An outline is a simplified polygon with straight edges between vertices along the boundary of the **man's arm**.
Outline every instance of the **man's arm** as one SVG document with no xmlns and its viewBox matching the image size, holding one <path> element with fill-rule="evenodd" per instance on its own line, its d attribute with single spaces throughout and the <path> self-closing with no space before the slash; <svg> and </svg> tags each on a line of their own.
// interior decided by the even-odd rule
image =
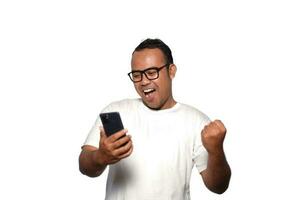
<svg viewBox="0 0 300 200">
<path fill-rule="evenodd" d="M 209 154 L 208 158 L 208 162 L 207 169 L 201 172 L 202 178 L 207 188 L 213 192 L 220 194 L 224 193 L 227 189 L 228 188 L 231 175 L 231 171 L 229 166 L 226 160 L 224 152 L 220 152 L 214 155 L 210 154 Z"/>
<path fill-rule="evenodd" d="M 100 164 L 102 163 L 98 161 L 102 159 L 96 158 L 100 156 L 98 154 L 98 148 L 91 146 L 86 145 L 82 147 L 82 149 L 81 153 L 79 157 L 79 168 L 81 173 L 86 175 L 90 177 L 96 177 L 101 175 L 105 169 L 107 165 L 103 164 Z"/>
<path fill-rule="evenodd" d="M 131 138 L 131 136 L 125 134 L 128 132 L 126 130 L 122 130 L 116 133 L 109 137 L 108 138 L 102 128 L 100 132 L 101 135 L 99 144 L 99 148 L 87 145 L 83 146 L 81 153 L 79 157 L 79 169 L 81 173 L 86 175 L 90 177 L 96 177 L 101 175 L 105 169 L 107 165 L 115 163 L 124 158 L 128 157 L 132 152 L 133 148 Z"/>
<path fill-rule="evenodd" d="M 220 194 L 224 193 L 228 187 L 231 175 L 231 170 L 229 165 L 227 162 L 223 148 L 223 143 L 226 133 L 226 129 L 221 121 L 217 120 L 213 122 L 204 127 L 201 134 L 202 142 L 204 146 L 208 152 L 208 158 L 207 169 L 201 172 L 202 178 L 207 188 L 213 192 Z"/>
</svg>

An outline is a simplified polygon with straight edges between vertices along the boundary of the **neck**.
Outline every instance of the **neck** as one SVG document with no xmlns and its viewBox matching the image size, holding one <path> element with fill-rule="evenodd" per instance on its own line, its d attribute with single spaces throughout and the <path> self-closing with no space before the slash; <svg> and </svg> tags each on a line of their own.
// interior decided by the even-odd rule
<svg viewBox="0 0 300 200">
<path fill-rule="evenodd" d="M 172 94 L 161 106 L 156 108 L 152 108 L 147 105 L 144 103 L 149 109 L 154 110 L 162 110 L 172 108 L 177 103 L 172 96 Z"/>
<path fill-rule="evenodd" d="M 170 98 L 162 105 L 160 109 L 163 110 L 163 109 L 167 109 L 171 108 L 177 103 L 171 95 Z"/>
</svg>

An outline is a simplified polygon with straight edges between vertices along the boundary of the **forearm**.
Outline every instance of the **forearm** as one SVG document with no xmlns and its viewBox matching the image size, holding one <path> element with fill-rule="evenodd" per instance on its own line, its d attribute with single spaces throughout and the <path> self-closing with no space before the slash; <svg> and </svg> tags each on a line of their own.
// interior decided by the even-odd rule
<svg viewBox="0 0 300 200">
<path fill-rule="evenodd" d="M 107 165 L 101 164 L 98 162 L 97 161 L 99 156 L 97 152 L 97 150 L 93 151 L 87 151 L 83 150 L 80 155 L 79 160 L 79 168 L 81 173 L 86 175 L 90 177 L 96 177 L 101 175 L 105 169 Z"/>
<path fill-rule="evenodd" d="M 208 156 L 208 162 L 207 169 L 203 172 L 203 176 L 204 182 L 207 188 L 212 191 L 219 194 L 225 192 L 228 187 L 231 175 L 231 170 L 229 164 L 228 164 L 223 150 L 214 153 L 210 153 Z"/>
</svg>

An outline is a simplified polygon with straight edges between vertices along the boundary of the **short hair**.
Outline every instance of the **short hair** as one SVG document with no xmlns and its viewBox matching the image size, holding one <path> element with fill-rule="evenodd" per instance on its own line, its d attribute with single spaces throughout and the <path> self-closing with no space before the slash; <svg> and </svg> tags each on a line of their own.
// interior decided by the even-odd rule
<svg viewBox="0 0 300 200">
<path fill-rule="evenodd" d="M 146 49 L 153 49 L 157 48 L 161 50 L 163 52 L 165 60 L 166 60 L 167 64 L 173 64 L 173 59 L 171 50 L 162 40 L 158 39 L 152 39 L 148 38 L 140 43 L 135 49 L 133 53 L 137 51 L 140 51 Z"/>
</svg>

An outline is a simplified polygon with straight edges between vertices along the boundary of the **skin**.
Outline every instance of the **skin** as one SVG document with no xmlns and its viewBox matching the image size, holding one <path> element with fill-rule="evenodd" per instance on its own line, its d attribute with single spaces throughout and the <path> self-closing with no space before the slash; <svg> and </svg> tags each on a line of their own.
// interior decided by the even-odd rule
<svg viewBox="0 0 300 200">
<path fill-rule="evenodd" d="M 132 141 L 130 135 L 126 135 L 128 131 L 125 129 L 118 132 L 114 134 L 109 137 L 107 137 L 103 128 L 101 127 L 99 132 L 100 136 L 99 148 L 87 145 L 83 145 L 81 153 L 79 157 L 79 166 L 81 173 L 82 173 L 90 177 L 96 177 L 101 175 L 105 169 L 109 164 L 113 164 L 127 157 L 132 153 L 133 149 Z"/>
<path fill-rule="evenodd" d="M 226 159 L 223 148 L 223 144 L 226 133 L 226 129 L 223 123 L 219 120 L 215 120 L 204 127 L 200 134 L 202 142 L 208 153 L 208 162 L 207 169 L 200 173 L 207 188 L 213 192 L 220 194 L 226 191 L 228 187 L 231 175 L 231 171 Z M 132 140 L 130 135 L 126 135 L 127 130 L 123 130 L 116 133 L 109 137 L 106 137 L 104 130 L 100 129 L 100 136 L 99 149 L 88 145 L 83 146 L 79 159 L 80 171 L 90 177 L 95 177 L 101 175 L 107 165 L 115 163 L 129 156 L 133 150 Z M 159 78 L 154 80 L 149 80 L 143 75 L 142 81 L 134 84 L 135 89 L 142 99 L 144 104 L 151 109 L 156 110 L 161 110 L 173 107 L 176 103 L 172 94 L 172 81 L 176 73 L 176 65 L 170 64 L 169 68 L 163 68 L 159 73 Z M 131 63 L 132 70 L 143 70 L 152 67 L 158 67 L 163 66 L 166 62 L 163 54 L 160 49 L 145 49 L 133 53 Z M 145 97 L 144 90 L 151 88 L 156 89 L 150 98 Z"/>
<path fill-rule="evenodd" d="M 134 86 L 137 92 L 142 99 L 144 104 L 148 107 L 152 109 L 158 110 L 167 109 L 173 107 L 176 103 L 172 95 L 172 80 L 175 76 L 176 72 L 176 66 L 170 63 L 169 68 L 163 68 L 159 73 L 159 78 L 154 80 L 148 80 L 143 74 L 143 78 L 141 82 L 134 83 Z M 162 51 L 159 49 L 145 49 L 141 51 L 135 52 L 134 51 L 131 62 L 132 70 L 144 70 L 151 67 L 159 67 L 166 64 Z M 145 97 L 143 90 L 149 88 L 153 88 L 157 91 L 154 92 L 154 99 L 150 101 Z"/>
<path fill-rule="evenodd" d="M 225 137 L 227 131 L 223 123 L 219 120 L 215 120 L 204 127 L 201 133 L 201 138 L 202 142 L 208 153 L 208 160 L 207 169 L 201 172 L 202 178 L 207 188 L 211 191 L 220 194 L 224 193 L 228 188 L 231 175 L 231 170 L 229 165 L 227 162 L 223 148 L 223 144 Z"/>
</svg>

